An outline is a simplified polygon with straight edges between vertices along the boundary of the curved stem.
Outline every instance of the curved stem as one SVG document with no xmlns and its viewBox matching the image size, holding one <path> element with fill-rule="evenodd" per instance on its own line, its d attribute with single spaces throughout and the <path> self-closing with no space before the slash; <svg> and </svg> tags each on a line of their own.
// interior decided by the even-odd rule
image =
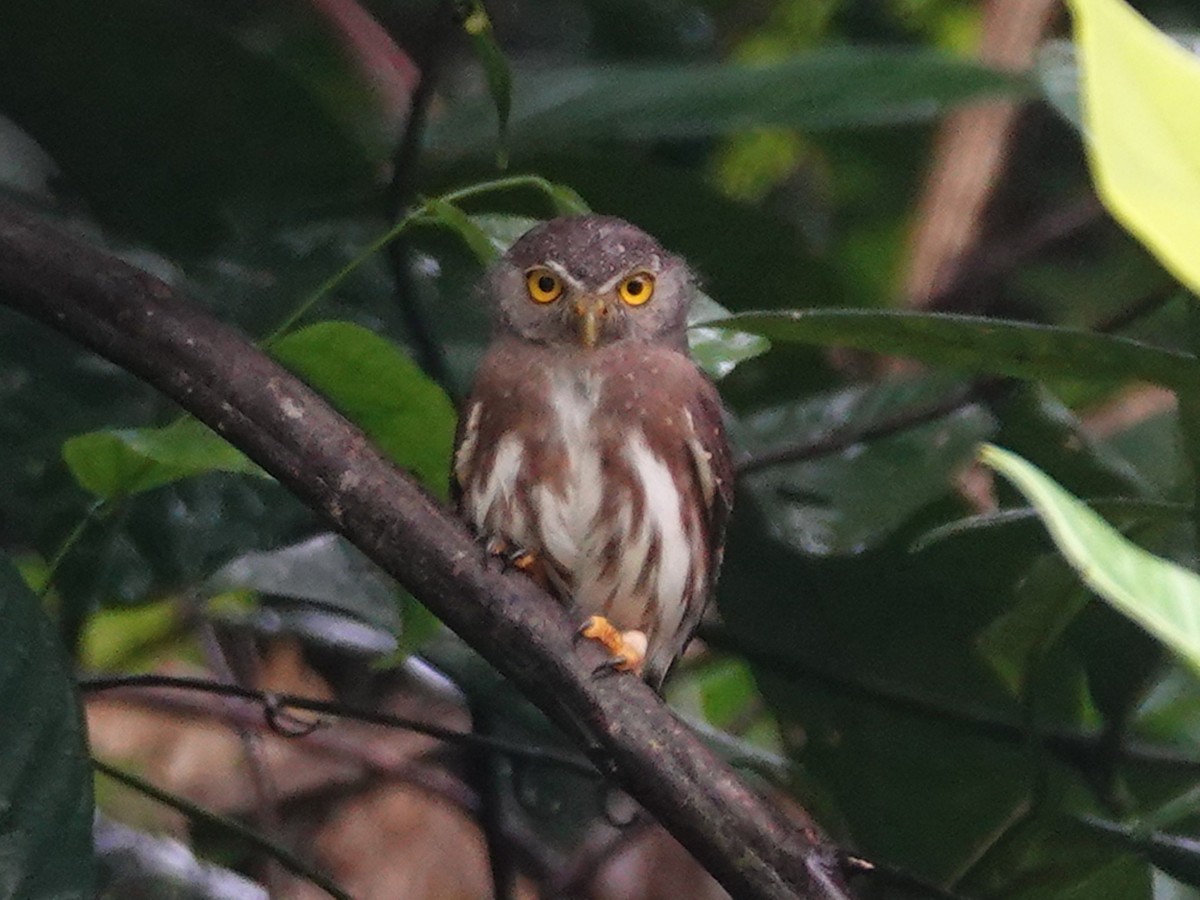
<svg viewBox="0 0 1200 900">
<path fill-rule="evenodd" d="M 249 700 L 257 703 L 273 715 L 289 708 L 411 731 L 461 746 L 487 750 L 516 759 L 566 769 L 585 776 L 600 778 L 600 773 L 584 759 L 555 751 L 530 747 L 510 741 L 452 729 L 403 717 L 366 710 L 360 710 L 335 702 L 319 700 L 291 694 L 269 693 L 237 684 L 190 677 L 147 674 L 81 678 L 78 683 L 81 692 L 86 694 L 126 688 L 154 688 L 184 690 Z"/>
<path fill-rule="evenodd" d="M 92 765 L 97 772 L 182 813 L 190 819 L 207 823 L 233 835 L 279 862 L 284 868 L 319 887 L 336 900 L 354 900 L 351 896 L 340 888 L 328 878 L 287 849 L 271 841 L 233 819 L 214 813 L 183 798 L 160 789 L 141 778 L 93 758 Z"/>
</svg>

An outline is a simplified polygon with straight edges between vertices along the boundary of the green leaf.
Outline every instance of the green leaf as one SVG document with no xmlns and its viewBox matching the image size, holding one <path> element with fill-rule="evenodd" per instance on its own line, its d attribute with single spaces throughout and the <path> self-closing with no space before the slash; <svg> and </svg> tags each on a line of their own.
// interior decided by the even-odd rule
<svg viewBox="0 0 1200 900">
<path fill-rule="evenodd" d="M 480 214 L 469 217 L 472 225 L 486 234 L 494 250 L 488 261 L 505 252 L 524 234 L 544 220 L 526 216 L 502 214 Z M 481 261 L 485 261 L 482 256 L 478 256 Z"/>
<path fill-rule="evenodd" d="M 1084 127 L 1092 173 L 1100 197 L 1118 221 L 1147 246 L 1172 273 L 1194 291 L 1200 291 L 1200 260 L 1195 251 L 1195 235 L 1200 232 L 1200 109 L 1194 100 L 1200 92 L 1200 57 L 1155 28 L 1122 0 L 1071 0 L 1079 56 Z"/>
<path fill-rule="evenodd" d="M 279 340 L 272 348 L 275 357 L 327 396 L 340 411 L 365 431 L 385 452 L 441 497 L 446 495 L 456 416 L 450 400 L 401 350 L 384 338 L 360 326 L 342 322 L 325 322 L 312 325 Z"/>
<path fill-rule="evenodd" d="M 322 533 L 296 544 L 269 551 L 243 554 L 227 563 L 208 580 L 210 591 L 251 590 L 270 599 L 275 614 L 288 620 L 293 629 L 300 625 L 303 634 L 327 644 L 347 649 L 376 653 L 393 651 L 397 645 L 394 636 L 400 627 L 395 583 L 343 538 L 331 533 Z"/>
<path fill-rule="evenodd" d="M 1200 576 L 1168 560 L 1160 559 L 1131 543 L 1085 505 L 1020 457 L 989 444 L 980 452 L 981 461 L 1000 472 L 1014 484 L 1038 510 L 1058 548 L 1087 585 L 1112 606 L 1150 632 L 1200 672 Z"/>
<path fill-rule="evenodd" d="M 730 315 L 728 311 L 705 293 L 699 291 L 690 309 L 688 338 L 691 355 L 698 365 L 714 380 L 719 380 L 729 374 L 740 363 L 756 357 L 770 349 L 770 342 L 765 338 L 734 329 L 720 328 L 721 320 Z"/>
<path fill-rule="evenodd" d="M 89 617 L 79 641 L 79 658 L 88 671 L 149 671 L 161 663 L 167 649 L 188 641 L 189 625 L 184 621 L 187 613 L 172 599 L 136 605 L 118 605 L 98 610 Z"/>
<path fill-rule="evenodd" d="M 1088 597 L 1059 556 L 1047 556 L 1036 561 L 1016 589 L 1017 600 L 1014 606 L 992 622 L 980 633 L 977 643 L 980 653 L 1015 696 L 1024 697 L 1033 667 L 1050 649 L 1086 604 Z"/>
<path fill-rule="evenodd" d="M 625 65 L 518 72 L 515 76 L 515 104 L 509 128 L 513 147 L 545 147 L 599 140 L 657 141 L 667 139 L 705 137 L 759 127 L 782 126 L 809 130 L 891 125 L 932 119 L 954 104 L 983 95 L 1021 95 L 1029 89 L 1026 80 L 928 50 L 908 50 L 844 47 L 813 52 L 762 65 L 705 64 L 697 65 Z M 432 131 L 431 137 L 439 148 L 450 153 L 481 146 L 485 139 L 478 107 L 468 103 Z"/>
<path fill-rule="evenodd" d="M 720 325 L 759 334 L 776 341 L 853 347 L 874 352 L 906 356 L 953 368 L 1035 379 L 1054 377 L 1111 381 L 1146 380 L 1174 388 L 1190 388 L 1200 381 L 1200 366 L 1193 355 L 1163 349 L 1130 339 L 1072 329 L 966 315 L 862 310 L 804 310 L 779 313 L 744 313 L 723 321 Z"/>
<path fill-rule="evenodd" d="M 734 428 L 738 444 L 748 453 L 742 478 L 762 506 L 774 537 L 804 553 L 818 556 L 857 553 L 883 540 L 920 510 L 948 494 L 955 474 L 971 459 L 979 442 L 989 435 L 995 424 L 978 404 L 965 403 L 930 421 L 868 440 L 851 441 L 840 449 L 789 458 L 789 452 L 817 446 L 840 434 L 855 435 L 906 409 L 923 410 L 942 402 L 952 392 L 945 378 L 922 377 L 866 387 L 858 386 L 816 396 L 800 402 L 766 408 L 739 419 Z"/>
<path fill-rule="evenodd" d="M 202 423 L 189 417 L 162 428 L 99 431 L 73 437 L 64 443 L 62 450 L 64 460 L 80 485 L 98 497 L 109 500 L 144 491 L 186 478 L 218 471 L 269 477 L 239 451 Z"/>
<path fill-rule="evenodd" d="M 438 198 L 434 198 L 426 202 L 425 209 L 430 218 L 458 234 L 471 250 L 481 264 L 486 265 L 493 261 L 498 255 L 497 247 L 486 229 L 457 207 Z"/>
<path fill-rule="evenodd" d="M 0 765 L 0 897 L 93 898 L 92 784 L 82 719 L 74 687 L 57 638 L 40 605 L 6 557 L 0 556 L 0 622 L 4 623 L 0 640 Z"/>
<path fill-rule="evenodd" d="M 1186 884 L 1200 885 L 1200 842 L 1188 836 L 1156 832 L 1144 834 L 1137 829 L 1092 816 L 1079 817 L 1080 824 L 1098 834 L 1111 838 L 1115 845 L 1144 856 L 1158 868 Z"/>
</svg>

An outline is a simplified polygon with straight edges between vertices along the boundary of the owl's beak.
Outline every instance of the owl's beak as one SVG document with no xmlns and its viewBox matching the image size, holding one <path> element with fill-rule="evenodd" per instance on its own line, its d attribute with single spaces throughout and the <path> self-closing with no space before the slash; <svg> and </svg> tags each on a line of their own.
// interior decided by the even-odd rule
<svg viewBox="0 0 1200 900">
<path fill-rule="evenodd" d="M 594 348 L 598 341 L 603 319 L 607 314 L 607 308 L 604 300 L 599 298 L 581 298 L 574 304 L 574 310 L 579 317 L 580 341 L 587 348 Z"/>
</svg>

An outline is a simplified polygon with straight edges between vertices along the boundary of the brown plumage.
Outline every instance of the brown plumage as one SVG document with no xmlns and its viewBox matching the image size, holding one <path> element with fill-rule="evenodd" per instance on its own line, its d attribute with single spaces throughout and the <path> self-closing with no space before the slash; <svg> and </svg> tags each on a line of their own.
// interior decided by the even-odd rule
<svg viewBox="0 0 1200 900">
<path fill-rule="evenodd" d="M 605 640 L 623 667 L 635 669 L 657 688 L 688 642 L 717 580 L 725 524 L 732 500 L 732 467 L 716 390 L 686 354 L 686 314 L 696 288 L 690 270 L 645 233 L 618 219 L 590 216 L 553 220 L 530 231 L 488 272 L 481 289 L 493 307 L 496 329 L 460 421 L 452 484 L 461 515 L 493 546 L 527 551 L 533 570 L 554 594 L 584 617 L 602 616 L 620 635 Z M 604 629 L 593 625 L 587 633 L 602 640 Z"/>
</svg>

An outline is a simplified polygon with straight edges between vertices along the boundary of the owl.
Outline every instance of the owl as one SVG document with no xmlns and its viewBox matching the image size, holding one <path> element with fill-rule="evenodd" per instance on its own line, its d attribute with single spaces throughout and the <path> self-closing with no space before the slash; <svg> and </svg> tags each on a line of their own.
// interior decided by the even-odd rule
<svg viewBox="0 0 1200 900">
<path fill-rule="evenodd" d="M 487 546 L 539 581 L 580 619 L 580 637 L 598 640 L 610 651 L 609 668 L 637 672 L 656 690 L 686 646 L 715 587 L 722 556 L 724 527 L 732 504 L 732 466 L 717 391 L 689 357 L 686 335 L 687 312 L 697 289 L 689 266 L 635 226 L 616 218 L 588 215 L 554 219 L 529 230 L 484 275 L 480 292 L 493 317 L 493 334 L 460 417 L 451 482 L 458 510 Z"/>
</svg>

